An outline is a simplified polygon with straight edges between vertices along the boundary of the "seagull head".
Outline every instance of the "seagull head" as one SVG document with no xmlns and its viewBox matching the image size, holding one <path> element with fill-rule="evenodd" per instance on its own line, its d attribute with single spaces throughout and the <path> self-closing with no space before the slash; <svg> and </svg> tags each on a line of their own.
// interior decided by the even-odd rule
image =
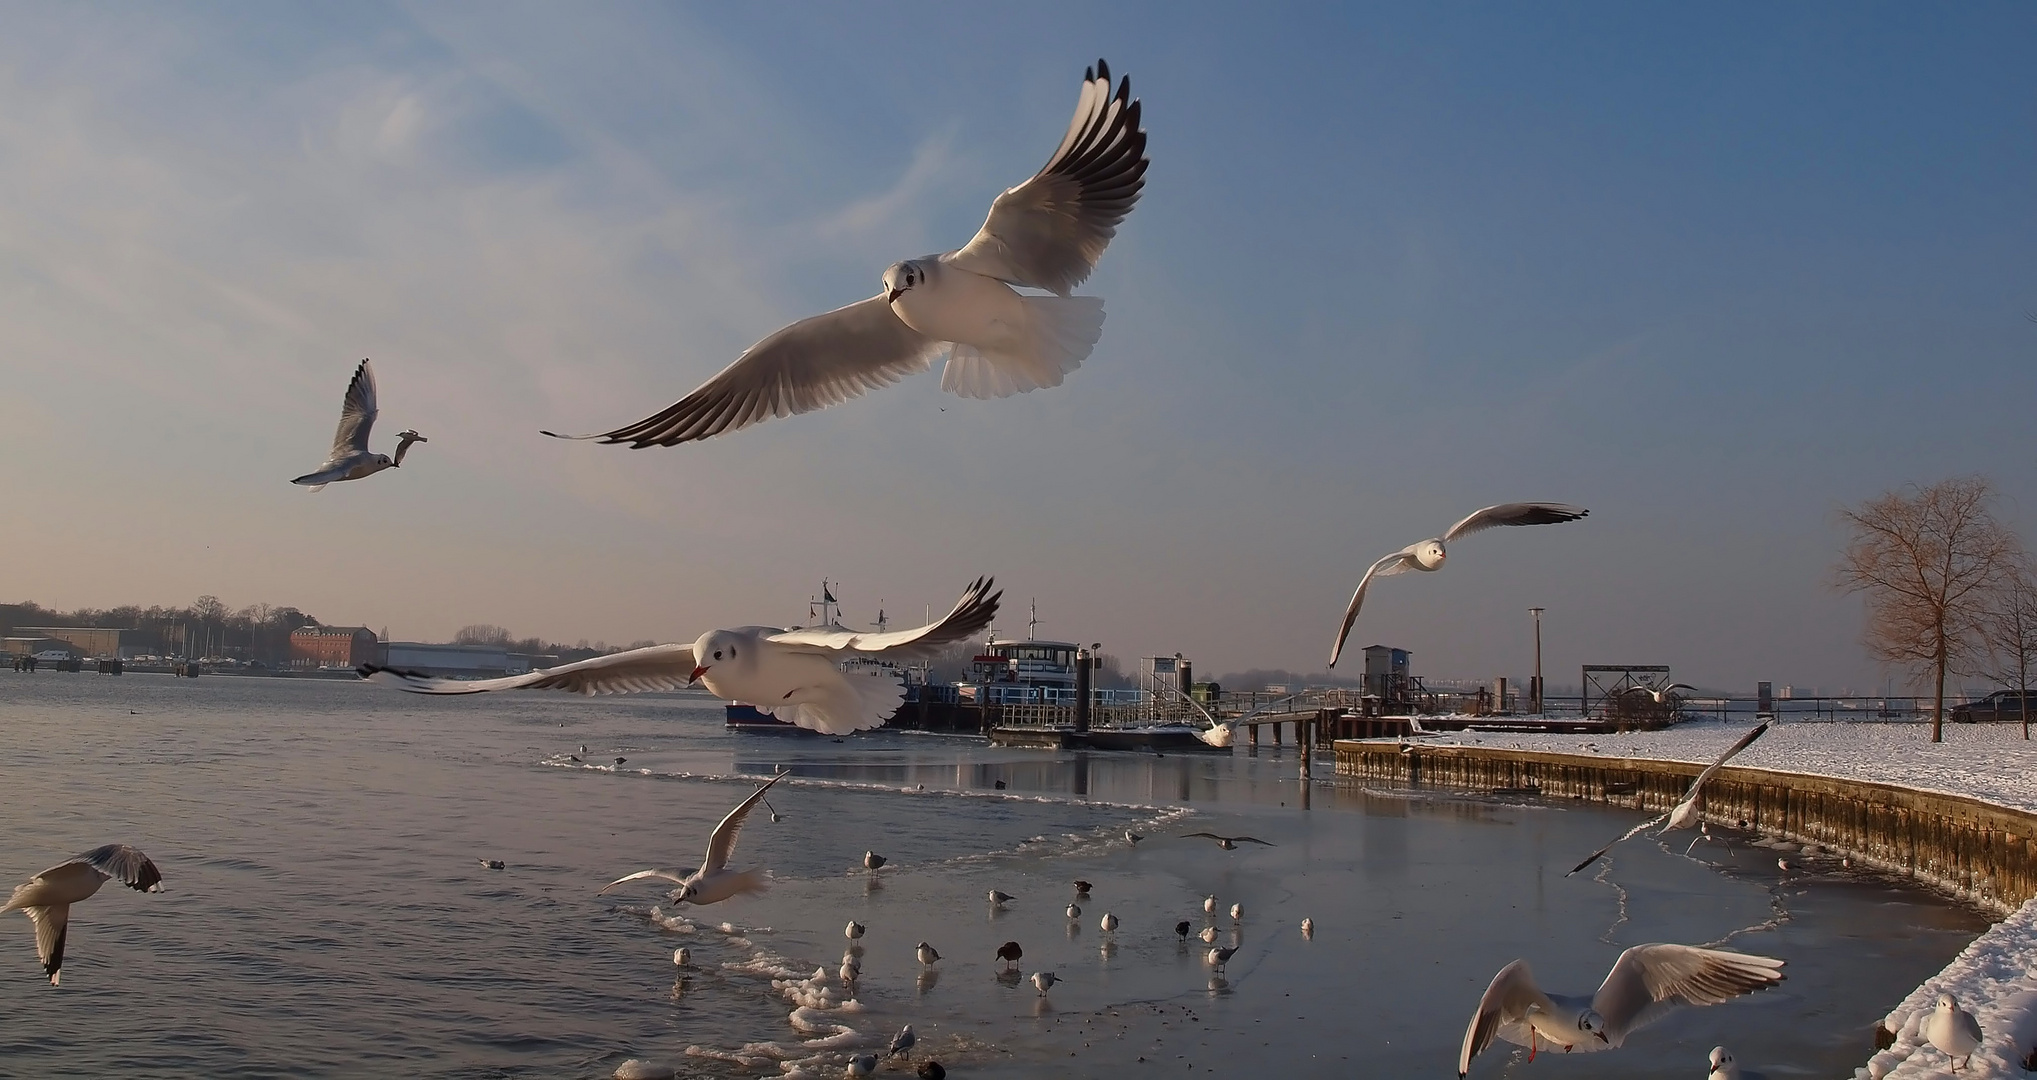
<svg viewBox="0 0 2037 1080">
<path fill-rule="evenodd" d="M 891 265 L 885 272 L 882 277 L 887 303 L 894 302 L 904 293 L 925 282 L 928 277 L 925 265 L 917 260 L 908 260 Z"/>
<path fill-rule="evenodd" d="M 1416 545 L 1413 553 L 1416 562 L 1424 570 L 1436 570 L 1445 562 L 1447 555 L 1443 542 L 1439 539 L 1430 539 Z"/>
<path fill-rule="evenodd" d="M 1581 1032 L 1589 1033 L 1603 1043 L 1609 1042 L 1608 1038 L 1604 1031 L 1605 1024 L 1603 1019 L 1595 1010 L 1587 1009 L 1579 1015 L 1578 1027 Z"/>
<path fill-rule="evenodd" d="M 695 666 L 689 678 L 689 683 L 700 679 L 713 668 L 726 664 L 746 666 L 753 661 L 751 644 L 739 635 L 722 629 L 706 633 L 693 644 Z"/>
<path fill-rule="evenodd" d="M 694 885 L 690 883 L 681 883 L 671 894 L 672 902 L 688 902 L 695 896 L 697 891 Z"/>
<path fill-rule="evenodd" d="M 1936 1005 L 1939 1012 L 1949 1013 L 1957 1008 L 1956 998 L 1948 993 L 1941 993 L 1938 997 Z"/>
<path fill-rule="evenodd" d="M 1710 1067 L 1715 1071 L 1732 1064 L 1734 1059 L 1730 1052 L 1724 1046 L 1715 1046 L 1711 1052 L 1709 1060 Z"/>
</svg>

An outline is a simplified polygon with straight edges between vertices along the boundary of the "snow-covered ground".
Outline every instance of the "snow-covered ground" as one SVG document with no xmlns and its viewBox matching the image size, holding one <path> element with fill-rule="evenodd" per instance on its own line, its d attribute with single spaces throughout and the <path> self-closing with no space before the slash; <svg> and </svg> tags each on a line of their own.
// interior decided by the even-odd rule
<svg viewBox="0 0 2037 1080">
<path fill-rule="evenodd" d="M 2037 741 L 2023 741 L 2019 724 L 1945 724 L 1943 744 L 1930 744 L 1928 724 L 1831 722 L 1787 719 L 1776 722 L 1765 736 L 1732 761 L 1736 765 L 1865 780 L 1976 798 L 2037 813 Z M 1475 732 L 1452 733 L 1423 740 L 1548 751 L 1708 763 L 1753 725 L 1741 719 L 1725 722 L 1709 720 L 1687 722 L 1665 730 L 1602 735 L 1555 735 Z"/>
<path fill-rule="evenodd" d="M 1913 991 L 1883 1022 L 1898 1040 L 1855 1072 L 1856 1079 L 1935 1080 L 2026 1078 L 2034 1074 L 2023 1066 L 2037 1050 L 2037 900 L 2032 900 L 1972 943 L 1946 968 Z M 1783 720 L 1732 762 L 1736 765 L 1872 781 L 1974 798 L 2037 813 L 2037 741 L 2022 740 L 2020 725 L 1944 725 L 1945 742 L 1930 744 L 1928 725 Z M 1667 730 L 1594 736 L 1464 732 L 1424 738 L 1425 742 L 1708 763 L 1752 726 L 1742 721 L 1693 721 Z M 1983 1047 L 1955 1072 L 1954 1061 L 1930 1045 L 1921 1028 L 1941 992 L 1949 992 L 1976 1017 L 1983 1032 Z"/>
</svg>

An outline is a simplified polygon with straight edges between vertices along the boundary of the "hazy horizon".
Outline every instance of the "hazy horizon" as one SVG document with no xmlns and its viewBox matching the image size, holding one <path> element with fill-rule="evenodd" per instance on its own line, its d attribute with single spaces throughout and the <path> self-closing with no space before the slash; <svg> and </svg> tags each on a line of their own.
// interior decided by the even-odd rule
<svg viewBox="0 0 2037 1080">
<path fill-rule="evenodd" d="M 838 582 L 850 624 L 941 613 L 981 573 L 1007 590 L 1000 634 L 1019 637 L 1037 597 L 1043 636 L 1099 642 L 1119 658 L 1186 653 L 1201 671 L 1321 670 L 1346 599 L 1369 562 L 1489 503 L 1540 498 L 1590 507 L 1582 523 L 1479 534 L 1453 546 L 1447 570 L 1377 582 L 1350 643 L 1405 646 L 1430 678 L 1520 677 L 1532 666 L 1531 606 L 1543 606 L 1544 667 L 1553 684 L 1584 663 L 1666 664 L 1698 686 L 1882 687 L 1888 680 L 1860 648 L 1860 604 L 1829 586 L 1845 534 L 1835 510 L 1899 485 L 1979 472 L 1999 485 L 2002 518 L 2037 543 L 2026 402 L 2037 401 L 2037 147 L 2031 136 L 2037 13 L 2026 6 L 1374 9 L 1261 16 L 1222 6 L 742 9 L 364 4 L 267 8 L 10 5 L 0 52 L 0 462 L 0 599 L 63 607 L 268 601 L 426 641 L 481 622 L 552 640 L 690 640 L 712 626 L 801 621 L 822 576 Z M 641 451 L 544 439 L 537 429 L 599 431 L 663 408 L 785 322 L 870 296 L 889 262 L 965 242 L 996 193 L 1037 170 L 1065 129 L 1083 68 L 1103 55 L 1143 101 L 1153 164 L 1145 194 L 1081 293 L 1104 297 L 1109 317 L 1095 354 L 1060 387 L 987 403 L 940 394 L 934 373 L 840 406 L 691 446 Z M 374 450 L 410 426 L 429 436 L 397 470 L 311 495 L 287 483 L 324 457 L 348 375 L 372 356 L 382 393 Z"/>
</svg>

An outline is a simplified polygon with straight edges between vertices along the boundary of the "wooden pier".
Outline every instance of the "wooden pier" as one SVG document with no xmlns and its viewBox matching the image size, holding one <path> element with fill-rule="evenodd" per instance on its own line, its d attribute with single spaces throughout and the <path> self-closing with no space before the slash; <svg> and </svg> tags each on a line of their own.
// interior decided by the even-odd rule
<svg viewBox="0 0 2037 1080">
<path fill-rule="evenodd" d="M 1904 874 L 1943 892 L 1999 912 L 2014 910 L 2037 893 L 2037 815 L 1969 798 L 1864 781 L 1726 765 L 1707 782 L 1701 806 L 1706 819 L 1747 828 L 1771 837 L 1815 844 L 1869 866 Z M 1483 747 L 1341 741 L 1335 743 L 1336 772 L 1376 782 L 1477 794 L 1536 795 L 1620 806 L 1640 812 L 1663 812 L 1676 805 L 1703 766 L 1699 764 Z"/>
</svg>

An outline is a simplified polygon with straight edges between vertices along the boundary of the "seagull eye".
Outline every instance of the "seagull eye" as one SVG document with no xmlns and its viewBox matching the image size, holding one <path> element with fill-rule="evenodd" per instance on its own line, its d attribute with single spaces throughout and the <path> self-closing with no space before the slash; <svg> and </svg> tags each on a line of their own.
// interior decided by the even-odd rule
<svg viewBox="0 0 2037 1080">
<path fill-rule="evenodd" d="M 718 649 L 713 655 L 716 660 L 722 659 L 722 652 Z"/>
</svg>

